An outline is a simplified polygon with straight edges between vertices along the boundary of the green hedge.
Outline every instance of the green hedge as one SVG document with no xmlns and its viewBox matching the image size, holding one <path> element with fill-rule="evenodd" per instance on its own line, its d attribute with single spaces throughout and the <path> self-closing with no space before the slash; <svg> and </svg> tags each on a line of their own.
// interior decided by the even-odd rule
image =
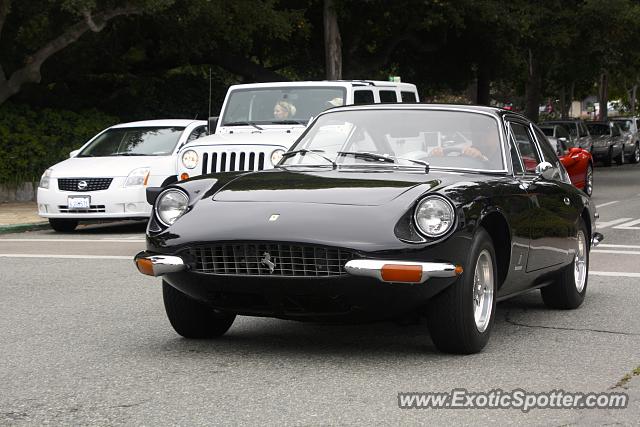
<svg viewBox="0 0 640 427">
<path fill-rule="evenodd" d="M 27 181 L 37 181 L 47 168 L 69 156 L 69 152 L 79 147 L 98 132 L 103 129 L 119 122 L 119 118 L 94 110 L 83 111 L 78 113 L 72 111 L 47 109 L 36 111 L 25 105 L 6 103 L 0 106 L 0 183 L 17 183 Z"/>
</svg>

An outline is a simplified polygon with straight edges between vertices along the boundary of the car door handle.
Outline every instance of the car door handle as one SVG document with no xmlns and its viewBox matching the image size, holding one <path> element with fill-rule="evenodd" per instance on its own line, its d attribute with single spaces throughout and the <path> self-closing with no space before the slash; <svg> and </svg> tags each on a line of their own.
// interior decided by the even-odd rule
<svg viewBox="0 0 640 427">
<path fill-rule="evenodd" d="M 568 197 L 564 197 L 563 202 L 564 200 L 565 205 L 569 206 L 571 202 L 569 198 Z"/>
</svg>

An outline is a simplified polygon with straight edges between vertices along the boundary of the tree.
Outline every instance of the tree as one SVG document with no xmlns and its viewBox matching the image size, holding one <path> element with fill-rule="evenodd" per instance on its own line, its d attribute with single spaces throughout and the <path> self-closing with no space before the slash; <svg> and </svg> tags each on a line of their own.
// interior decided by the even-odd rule
<svg viewBox="0 0 640 427">
<path fill-rule="evenodd" d="M 173 0 L 104 1 L 99 4 L 98 0 L 64 0 L 56 2 L 39 1 L 37 5 L 30 4 L 30 11 L 38 10 L 26 21 L 26 27 L 36 33 L 31 35 L 34 41 L 39 40 L 39 47 L 28 53 L 24 51 L 22 63 L 13 67 L 10 74 L 6 74 L 0 62 L 0 104 L 20 91 L 23 85 L 27 83 L 39 83 L 41 79 L 41 69 L 46 60 L 75 42 L 82 36 L 89 31 L 97 33 L 103 30 L 109 21 L 121 16 L 140 14 L 160 9 L 170 4 Z M 0 0 L 0 37 L 6 21 L 10 14 L 12 7 L 11 0 Z M 62 28 L 55 36 L 49 37 L 55 30 Z M 56 15 L 62 15 L 61 19 L 55 19 Z M 21 3 L 12 5 L 20 7 Z"/>
<path fill-rule="evenodd" d="M 324 32 L 326 75 L 327 80 L 336 80 L 342 78 L 342 44 L 336 11 L 333 0 L 324 0 L 323 14 L 324 28 Z"/>
</svg>

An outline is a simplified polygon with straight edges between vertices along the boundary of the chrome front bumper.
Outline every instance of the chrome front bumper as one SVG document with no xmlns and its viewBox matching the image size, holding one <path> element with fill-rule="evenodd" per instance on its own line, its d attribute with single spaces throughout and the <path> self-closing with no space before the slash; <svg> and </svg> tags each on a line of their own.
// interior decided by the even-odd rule
<svg viewBox="0 0 640 427">
<path fill-rule="evenodd" d="M 417 262 L 393 260 L 351 260 L 346 263 L 345 268 L 348 273 L 353 275 L 371 277 L 386 282 L 424 283 L 428 278 L 449 278 L 459 276 L 463 271 L 462 267 L 450 263 L 428 262 Z"/>
<path fill-rule="evenodd" d="M 139 271 L 144 274 L 157 277 L 166 274 L 185 270 L 187 267 L 182 258 L 176 256 L 156 255 L 151 255 L 143 251 L 137 254 L 134 258 L 134 262 Z"/>
</svg>

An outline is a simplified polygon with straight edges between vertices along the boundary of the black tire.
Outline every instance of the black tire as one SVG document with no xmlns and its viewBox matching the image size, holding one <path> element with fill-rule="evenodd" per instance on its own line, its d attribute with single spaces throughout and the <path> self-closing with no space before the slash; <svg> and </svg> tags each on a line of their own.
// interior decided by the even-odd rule
<svg viewBox="0 0 640 427">
<path fill-rule="evenodd" d="M 552 284 L 541 288 L 542 299 L 547 307 L 557 309 L 574 309 L 579 307 L 583 302 L 586 294 L 588 281 L 589 253 L 590 243 L 586 227 L 583 220 L 579 222 L 578 233 L 582 233 L 584 237 L 584 243 L 583 247 L 585 259 L 584 264 L 584 282 L 581 290 L 576 283 L 575 268 L 578 253 L 571 264 L 563 269 Z"/>
<path fill-rule="evenodd" d="M 640 162 L 640 145 L 637 141 L 634 147 L 634 150 L 630 157 L 630 163 L 636 164 L 636 163 Z"/>
<path fill-rule="evenodd" d="M 587 169 L 585 173 L 584 191 L 587 196 L 591 197 L 593 192 L 593 184 L 594 180 L 593 173 L 593 168 L 592 164 L 588 164 Z"/>
<path fill-rule="evenodd" d="M 163 281 L 163 296 L 166 313 L 173 328 L 180 335 L 186 338 L 193 338 L 197 339 L 218 337 L 224 334 L 231 326 L 235 319 L 235 314 L 220 313 L 200 302 L 179 291 L 167 283 Z"/>
<path fill-rule="evenodd" d="M 79 221 L 70 219 L 58 219 L 50 218 L 49 223 L 52 229 L 58 232 L 71 232 L 75 230 L 78 225 Z"/>
<path fill-rule="evenodd" d="M 624 164 L 625 157 L 624 150 L 624 145 L 621 149 L 620 153 L 615 159 L 617 165 L 619 165 L 619 166 Z"/>
<path fill-rule="evenodd" d="M 488 233 L 480 226 L 474 237 L 463 273 L 455 283 L 433 298 L 428 304 L 427 321 L 431 337 L 437 349 L 443 352 L 461 354 L 470 354 L 479 352 L 484 348 L 488 341 L 494 321 L 497 292 L 497 273 L 495 252 L 492 240 Z M 492 297 L 487 327 L 481 332 L 477 326 L 474 314 L 474 280 L 476 265 L 481 255 L 489 253 L 491 258 L 492 286 Z"/>
<path fill-rule="evenodd" d="M 610 147 L 606 156 L 604 159 L 604 165 L 607 166 L 611 166 L 613 161 L 613 149 L 614 148 Z"/>
</svg>

